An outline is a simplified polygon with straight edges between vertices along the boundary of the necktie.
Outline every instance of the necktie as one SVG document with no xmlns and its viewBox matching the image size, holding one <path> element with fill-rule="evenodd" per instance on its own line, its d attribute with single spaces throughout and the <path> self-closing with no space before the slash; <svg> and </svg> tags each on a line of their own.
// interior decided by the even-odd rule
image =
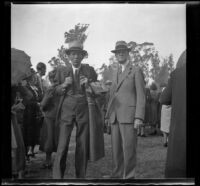
<svg viewBox="0 0 200 186">
<path fill-rule="evenodd" d="M 119 73 L 121 76 L 122 70 L 122 66 L 120 64 L 119 69 Z"/>
<path fill-rule="evenodd" d="M 78 81 L 78 69 L 75 69 L 75 71 L 74 78 L 77 83 Z"/>
<path fill-rule="evenodd" d="M 76 92 L 80 89 L 79 84 L 80 86 L 79 80 L 78 69 L 75 69 L 74 80 L 75 92 Z"/>
<path fill-rule="evenodd" d="M 118 71 L 118 81 L 119 83 L 122 73 L 122 66 L 120 64 Z"/>
</svg>

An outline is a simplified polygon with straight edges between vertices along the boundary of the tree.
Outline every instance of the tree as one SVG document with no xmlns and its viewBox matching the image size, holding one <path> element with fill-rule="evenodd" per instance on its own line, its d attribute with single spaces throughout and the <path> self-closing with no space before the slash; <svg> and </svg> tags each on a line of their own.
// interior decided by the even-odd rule
<svg viewBox="0 0 200 186">
<path fill-rule="evenodd" d="M 170 74 L 175 68 L 174 67 L 174 65 L 173 54 L 170 54 L 168 58 L 168 70 Z"/>
<path fill-rule="evenodd" d="M 155 81 L 159 86 L 162 83 L 167 83 L 168 81 L 169 76 L 172 71 L 174 70 L 174 66 L 173 55 L 171 54 L 170 53 L 169 57 L 166 57 L 164 58 L 161 66 L 159 72 L 156 77 Z"/>
<path fill-rule="evenodd" d="M 58 50 L 57 48 L 58 52 L 58 58 L 66 64 L 70 63 L 69 62 L 68 55 L 67 57 L 65 50 L 67 49 L 62 45 Z"/>
<path fill-rule="evenodd" d="M 103 78 L 100 80 L 104 83 L 108 80 L 112 80 L 113 70 L 111 66 L 109 65 L 108 67 L 104 62 L 101 67 L 97 69 L 98 75 L 99 75 Z"/>
<path fill-rule="evenodd" d="M 47 62 L 49 63 L 51 67 L 55 68 L 59 66 L 59 65 L 63 65 L 64 64 L 59 58 L 54 56 L 55 57 L 53 57 Z"/>
<path fill-rule="evenodd" d="M 168 65 L 166 62 L 165 64 L 163 64 L 160 68 L 160 70 L 155 80 L 156 84 L 161 85 L 163 83 L 167 83 L 168 77 L 169 76 Z"/>
</svg>

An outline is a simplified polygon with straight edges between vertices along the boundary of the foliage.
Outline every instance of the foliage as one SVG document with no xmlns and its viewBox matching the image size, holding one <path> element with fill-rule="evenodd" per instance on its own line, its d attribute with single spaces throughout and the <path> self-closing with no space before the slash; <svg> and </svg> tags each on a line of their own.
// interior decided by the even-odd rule
<svg viewBox="0 0 200 186">
<path fill-rule="evenodd" d="M 55 68 L 59 66 L 64 64 L 65 63 L 61 60 L 60 59 L 60 58 L 53 56 L 55 57 L 53 57 L 47 62 L 49 63 L 51 67 Z"/>
<path fill-rule="evenodd" d="M 62 45 L 58 50 L 57 48 L 58 52 L 58 58 L 66 64 L 70 62 L 69 61 L 68 57 L 65 52 L 66 48 Z"/>
<path fill-rule="evenodd" d="M 175 68 L 174 67 L 174 65 L 173 54 L 170 54 L 168 58 L 168 68 L 170 74 Z"/>
<path fill-rule="evenodd" d="M 107 66 L 104 62 L 101 67 L 98 69 L 97 70 L 99 75 L 103 76 L 102 77 L 101 81 L 104 83 L 108 80 L 111 80 L 112 82 L 113 68 L 111 65 Z"/>
</svg>

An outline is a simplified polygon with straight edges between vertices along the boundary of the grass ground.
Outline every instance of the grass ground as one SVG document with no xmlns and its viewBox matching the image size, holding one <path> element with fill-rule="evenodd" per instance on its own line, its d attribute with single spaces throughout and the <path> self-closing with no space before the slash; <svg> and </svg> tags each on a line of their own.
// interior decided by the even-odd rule
<svg viewBox="0 0 200 186">
<path fill-rule="evenodd" d="M 164 178 L 164 170 L 166 155 L 167 148 L 163 147 L 162 136 L 158 136 L 138 137 L 137 157 L 136 178 Z M 112 170 L 112 161 L 111 140 L 111 136 L 104 133 L 105 151 L 105 157 L 96 162 L 89 162 L 88 165 L 86 178 L 101 178 L 105 175 L 110 175 Z M 52 178 L 52 170 L 45 169 L 41 169 L 41 166 L 45 158 L 45 153 L 36 154 L 36 158 L 32 158 L 30 162 L 27 164 L 26 169 L 28 174 L 26 174 L 26 178 L 37 179 L 47 179 Z M 65 173 L 65 178 L 75 178 L 74 158 L 75 142 L 75 129 L 72 134 L 68 155 L 67 163 L 67 167 Z M 55 152 L 52 157 L 54 158 Z"/>
</svg>

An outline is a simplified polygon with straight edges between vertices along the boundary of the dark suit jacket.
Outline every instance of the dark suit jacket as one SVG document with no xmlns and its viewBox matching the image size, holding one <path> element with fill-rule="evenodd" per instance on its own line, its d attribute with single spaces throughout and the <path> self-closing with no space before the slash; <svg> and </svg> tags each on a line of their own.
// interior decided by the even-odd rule
<svg viewBox="0 0 200 186">
<path fill-rule="evenodd" d="M 106 118 L 110 118 L 110 123 L 114 123 L 116 116 L 120 124 L 121 123 L 134 123 L 134 119 L 137 118 L 144 120 L 145 108 L 145 84 L 143 74 L 140 68 L 134 66 L 129 62 L 118 83 L 117 79 L 119 70 L 118 68 L 114 73 L 113 81 L 112 82 L 110 99 L 108 105 L 108 109 L 106 114 Z"/>
<path fill-rule="evenodd" d="M 161 104 L 170 105 L 172 105 L 171 122 L 170 126 L 169 137 L 167 157 L 165 176 L 169 178 L 170 177 L 186 177 L 186 65 L 184 65 L 184 66 L 173 71 L 169 80 L 168 84 L 166 88 L 161 95 L 160 100 Z"/>
<path fill-rule="evenodd" d="M 91 97 L 88 102 L 88 108 L 84 108 L 89 110 L 89 136 L 90 134 L 89 141 L 89 151 L 90 157 L 88 158 L 92 161 L 96 161 L 104 156 L 104 147 L 103 130 L 103 126 L 101 118 L 101 113 L 96 103 L 96 100 Z M 56 119 L 57 126 L 59 123 L 60 117 L 60 113 L 64 99 L 68 99 L 64 97 L 68 95 L 66 95 L 62 93 L 60 85 L 61 84 L 63 83 L 66 77 L 72 76 L 73 72 L 72 65 L 67 65 L 69 66 L 62 66 L 57 69 L 57 71 L 55 79 L 58 85 L 57 86 L 56 90 L 57 94 L 61 95 L 60 102 L 58 108 Z M 82 64 L 81 66 L 80 73 L 85 76 L 89 79 L 89 82 L 93 82 L 97 81 L 97 75 L 93 67 L 92 67 L 87 64 Z M 63 112 L 65 112 L 67 116 L 68 115 L 67 110 Z"/>
<path fill-rule="evenodd" d="M 55 93 L 61 96 L 60 98 L 59 107 L 58 105 L 57 119 L 60 119 L 60 114 L 62 106 L 62 104 L 67 95 L 65 94 L 67 93 L 63 93 L 62 89 L 61 84 L 64 83 L 66 77 L 72 77 L 73 79 L 73 71 L 72 66 L 70 63 L 69 65 L 63 66 L 58 67 L 56 74 L 55 79 L 56 84 L 58 84 L 56 87 Z M 87 64 L 81 64 L 80 71 L 80 73 L 88 78 L 90 82 L 94 82 L 97 81 L 97 75 L 93 67 L 92 67 Z M 63 112 L 66 113 L 66 117 L 65 117 L 63 113 L 62 112 L 62 116 L 63 118 L 67 118 L 69 114 L 67 110 Z M 68 91 L 68 88 L 65 90 Z"/>
</svg>

